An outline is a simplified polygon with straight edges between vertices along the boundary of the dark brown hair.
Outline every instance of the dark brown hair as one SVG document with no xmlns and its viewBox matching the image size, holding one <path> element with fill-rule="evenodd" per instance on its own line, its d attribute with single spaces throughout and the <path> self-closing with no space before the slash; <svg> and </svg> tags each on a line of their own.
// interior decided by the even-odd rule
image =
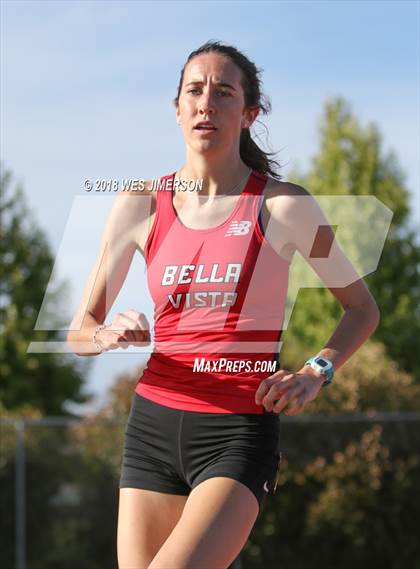
<svg viewBox="0 0 420 569">
<path fill-rule="evenodd" d="M 188 63 L 195 57 L 203 53 L 216 52 L 230 58 L 235 65 L 241 70 L 242 78 L 241 82 L 244 92 L 245 105 L 248 107 L 259 107 L 261 112 L 266 115 L 271 111 L 271 104 L 269 100 L 261 91 L 261 81 L 259 77 L 262 70 L 257 68 L 255 64 L 251 61 L 242 53 L 234 47 L 217 41 L 208 41 L 189 55 L 181 71 L 180 79 L 176 96 L 173 101 L 176 106 L 180 97 L 185 69 Z M 243 128 L 240 137 L 240 156 L 244 163 L 250 167 L 264 174 L 269 174 L 277 180 L 281 180 L 281 176 L 276 170 L 281 165 L 276 161 L 268 157 L 276 153 L 272 152 L 265 152 L 256 144 L 251 135 L 250 128 Z"/>
</svg>

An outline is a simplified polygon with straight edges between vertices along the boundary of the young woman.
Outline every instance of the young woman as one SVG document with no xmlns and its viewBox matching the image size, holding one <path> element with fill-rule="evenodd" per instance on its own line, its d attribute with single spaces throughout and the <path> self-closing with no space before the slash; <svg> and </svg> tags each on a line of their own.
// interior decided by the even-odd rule
<svg viewBox="0 0 420 569">
<path fill-rule="evenodd" d="M 155 304 L 153 353 L 135 388 L 125 435 L 121 474 L 117 541 L 119 568 L 227 568 L 238 555 L 252 530 L 265 495 L 273 492 L 279 460 L 279 412 L 296 415 L 332 380 L 332 375 L 370 335 L 379 323 L 378 308 L 368 289 L 339 248 L 327 220 L 309 192 L 300 186 L 280 181 L 275 162 L 254 143 L 249 130 L 260 112 L 267 113 L 270 105 L 262 100 L 258 68 L 234 47 L 210 41 L 191 54 L 182 70 L 175 104 L 177 120 L 186 143 L 186 161 L 179 170 L 160 179 L 168 191 L 153 191 L 149 179 L 144 192 L 118 194 L 105 230 L 98 259 L 74 322 L 68 339 L 77 354 L 95 354 L 132 344 L 143 345 L 150 341 L 149 325 L 144 315 L 133 308 L 115 316 L 111 323 L 105 324 L 106 317 L 122 285 L 136 248 L 146 257 L 148 284 Z M 278 361 L 278 345 L 284 314 L 290 263 L 298 250 L 346 310 L 328 343 L 295 372 L 269 367 Z M 177 191 L 193 180 L 203 180 L 202 191 Z"/>
</svg>

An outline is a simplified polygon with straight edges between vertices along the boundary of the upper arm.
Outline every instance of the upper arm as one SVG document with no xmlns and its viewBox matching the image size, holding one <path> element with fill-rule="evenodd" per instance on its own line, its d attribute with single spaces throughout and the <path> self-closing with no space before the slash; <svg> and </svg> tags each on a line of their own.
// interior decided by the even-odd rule
<svg viewBox="0 0 420 569">
<path fill-rule="evenodd" d="M 99 250 L 91 272 L 85 287 L 83 295 L 75 316 L 78 326 L 82 326 L 85 315 L 89 313 L 99 322 L 103 322 L 111 308 L 124 282 L 130 267 L 135 251 L 139 246 L 138 233 L 142 222 L 147 223 L 150 210 L 150 198 L 137 194 L 126 192 L 121 192 L 116 195 L 109 212 L 101 237 Z"/>
<path fill-rule="evenodd" d="M 293 184 L 288 184 L 294 188 L 285 196 L 279 196 L 273 210 L 274 216 L 281 218 L 282 227 L 286 228 L 289 243 L 298 251 L 344 308 L 359 306 L 363 306 L 377 310 L 377 305 L 367 286 L 343 251 L 328 220 L 315 198 L 303 187 Z"/>
</svg>

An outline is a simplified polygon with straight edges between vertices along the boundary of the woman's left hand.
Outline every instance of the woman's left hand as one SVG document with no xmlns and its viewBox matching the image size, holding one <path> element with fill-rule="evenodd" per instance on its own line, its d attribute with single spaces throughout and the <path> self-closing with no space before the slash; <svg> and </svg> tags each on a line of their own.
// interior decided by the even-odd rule
<svg viewBox="0 0 420 569">
<path fill-rule="evenodd" d="M 309 402 L 315 399 L 323 384 L 325 377 L 314 370 L 309 366 L 304 366 L 302 369 L 295 373 L 285 370 L 279 370 L 274 374 L 262 380 L 255 394 L 255 400 L 257 404 L 263 404 L 267 411 L 272 411 L 279 414 L 289 402 L 295 400 L 295 403 L 285 411 L 286 415 L 291 416 L 296 415 L 303 411 L 305 405 Z"/>
</svg>

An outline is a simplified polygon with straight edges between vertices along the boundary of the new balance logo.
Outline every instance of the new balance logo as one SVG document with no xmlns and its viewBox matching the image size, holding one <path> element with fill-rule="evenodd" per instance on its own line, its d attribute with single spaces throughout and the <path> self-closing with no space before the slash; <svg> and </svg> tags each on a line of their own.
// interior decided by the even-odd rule
<svg viewBox="0 0 420 569">
<path fill-rule="evenodd" d="M 224 236 L 237 236 L 244 235 L 248 233 L 251 225 L 252 225 L 251 221 L 247 221 L 243 220 L 244 221 L 235 221 L 231 222 Z"/>
</svg>

